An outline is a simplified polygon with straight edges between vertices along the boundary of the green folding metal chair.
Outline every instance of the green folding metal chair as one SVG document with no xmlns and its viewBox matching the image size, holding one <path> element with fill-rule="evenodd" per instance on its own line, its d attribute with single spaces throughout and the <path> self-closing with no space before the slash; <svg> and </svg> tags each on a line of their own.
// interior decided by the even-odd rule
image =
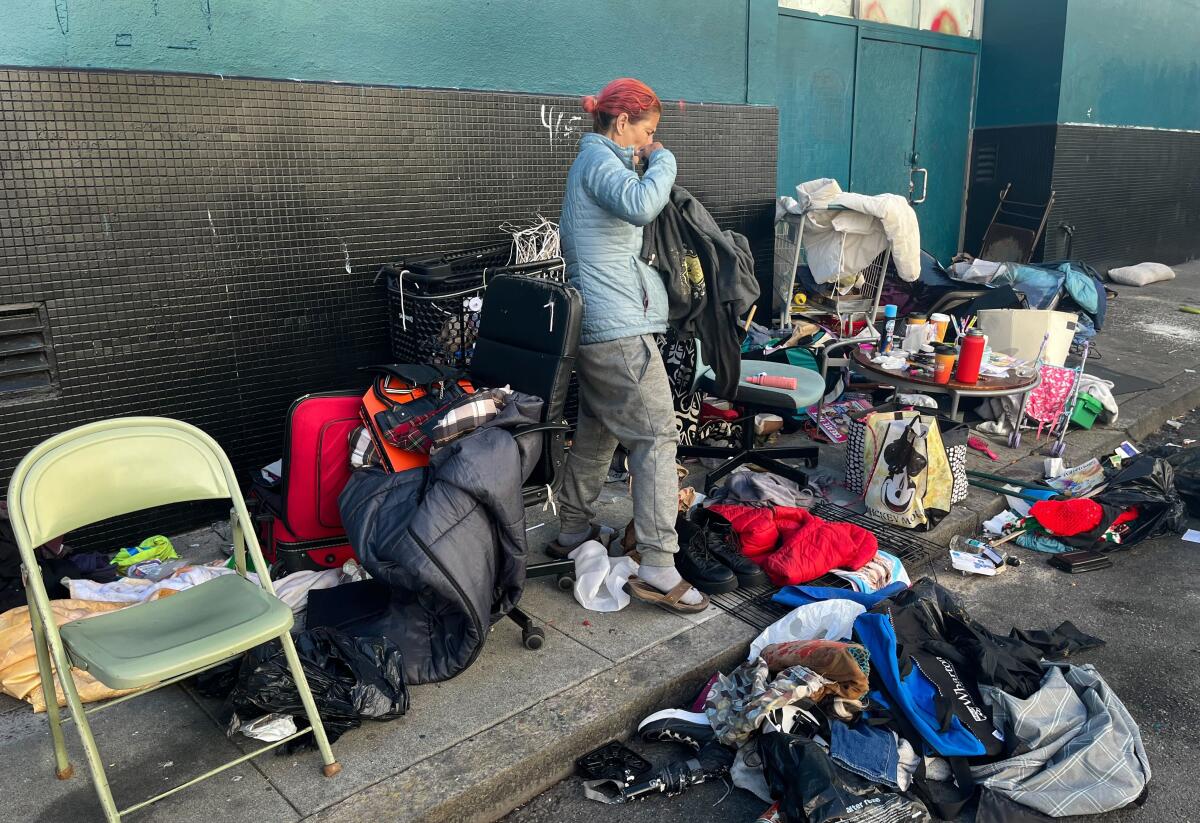
<svg viewBox="0 0 1200 823">
<path fill-rule="evenodd" d="M 53 741 L 57 777 L 68 780 L 73 774 L 61 729 L 63 721 L 76 721 L 93 781 L 107 820 L 113 821 L 310 731 L 316 740 L 327 778 L 340 773 L 289 632 L 293 621 L 291 609 L 276 597 L 268 575 L 261 574 L 257 585 L 246 577 L 246 546 L 256 569 L 267 569 L 229 460 L 214 440 L 192 425 L 166 418 L 132 417 L 96 422 L 64 432 L 35 447 L 18 465 L 8 489 L 9 514 L 22 560 L 39 671 Z M 182 680 L 276 637 L 281 643 L 311 726 L 249 753 L 145 801 L 118 810 L 109 787 L 105 769 L 86 715 Z M 231 521 L 237 574 L 225 575 L 167 598 L 57 626 L 33 550 L 54 537 L 107 518 L 170 503 L 227 498 L 232 501 Z M 109 688 L 138 691 L 84 710 L 70 673 L 72 667 L 83 669 Z M 61 716 L 53 680 L 56 670 L 69 714 Z"/>
</svg>

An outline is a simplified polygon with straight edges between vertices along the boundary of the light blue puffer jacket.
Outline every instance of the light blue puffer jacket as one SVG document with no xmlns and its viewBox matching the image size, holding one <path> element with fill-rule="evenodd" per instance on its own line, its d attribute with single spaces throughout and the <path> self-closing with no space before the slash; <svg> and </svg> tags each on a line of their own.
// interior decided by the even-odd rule
<svg viewBox="0 0 1200 823">
<path fill-rule="evenodd" d="M 667 330 L 668 302 L 666 289 L 659 274 L 640 259 L 644 226 L 652 222 L 667 203 L 676 174 L 676 160 L 669 150 L 661 149 L 651 155 L 645 175 L 639 178 L 633 167 L 634 148 L 622 148 L 601 134 L 589 133 L 582 136 L 579 152 L 568 175 L 560 226 L 562 249 L 569 281 L 583 294 L 584 312 L 581 343 L 590 344 Z"/>
</svg>

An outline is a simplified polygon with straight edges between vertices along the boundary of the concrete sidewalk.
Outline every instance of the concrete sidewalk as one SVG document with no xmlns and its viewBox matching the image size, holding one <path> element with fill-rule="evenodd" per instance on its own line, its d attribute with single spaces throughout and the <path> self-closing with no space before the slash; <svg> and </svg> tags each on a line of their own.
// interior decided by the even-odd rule
<svg viewBox="0 0 1200 823">
<path fill-rule="evenodd" d="M 574 758 L 608 739 L 627 735 L 645 713 L 687 697 L 716 669 L 737 661 L 755 630 L 716 609 L 687 619 L 638 604 L 612 616 L 586 612 L 549 580 L 531 580 L 521 605 L 546 628 L 546 645 L 537 653 L 521 648 L 519 630 L 506 620 L 496 626 L 477 664 L 450 683 L 413 688 L 410 715 L 391 723 L 371 724 L 347 734 L 334 747 L 345 771 L 335 779 L 322 779 L 316 754 L 264 758 L 242 765 L 133 816 L 137 820 L 203 821 L 252 819 L 266 823 L 307 819 L 326 821 L 493 820 L 550 787 L 570 772 Z M 1124 439 L 1137 439 L 1158 428 L 1162 422 L 1200 404 L 1200 316 L 1178 313 L 1178 305 L 1197 299 L 1200 264 L 1177 268 L 1179 279 L 1142 290 L 1122 288 L 1098 341 L 1104 367 L 1161 384 L 1117 395 L 1122 411 L 1117 428 L 1072 433 L 1068 441 L 1068 463 L 1110 451 Z M 233 755 L 237 749 L 214 721 L 218 707 L 175 686 L 97 715 L 93 726 L 120 806 L 173 786 Z M 0 697 L 0 760 L 13 765 L 2 779 L 8 820 L 99 820 L 99 809 L 73 729 L 66 732 L 77 768 L 73 781 L 55 781 L 45 716 L 34 716 L 26 705 Z M 944 545 L 952 534 L 971 530 L 1002 507 L 999 496 L 976 491 L 927 537 Z M 1021 450 L 996 447 L 1001 464 L 971 454 L 971 466 L 1019 477 L 1040 472 L 1040 447 L 1031 437 Z M 631 516 L 628 500 L 618 485 L 605 498 L 603 519 L 616 527 Z M 531 511 L 532 546 L 543 546 L 557 530 L 551 513 Z M 825 447 L 822 470 L 841 473 L 842 450 Z M 213 542 L 210 534 L 181 537 L 179 546 Z"/>
</svg>

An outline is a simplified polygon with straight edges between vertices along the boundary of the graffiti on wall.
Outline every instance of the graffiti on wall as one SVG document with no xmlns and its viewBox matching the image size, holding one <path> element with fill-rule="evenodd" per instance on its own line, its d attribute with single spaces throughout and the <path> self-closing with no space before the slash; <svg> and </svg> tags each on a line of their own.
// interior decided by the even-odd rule
<svg viewBox="0 0 1200 823">
<path fill-rule="evenodd" d="M 975 5 L 974 0 L 921 0 L 920 28 L 950 35 L 969 37 L 973 35 L 973 29 Z"/>
<path fill-rule="evenodd" d="M 915 10 L 913 0 L 857 0 L 856 7 L 856 16 L 860 19 L 872 22 L 913 27 L 916 23 Z"/>
</svg>

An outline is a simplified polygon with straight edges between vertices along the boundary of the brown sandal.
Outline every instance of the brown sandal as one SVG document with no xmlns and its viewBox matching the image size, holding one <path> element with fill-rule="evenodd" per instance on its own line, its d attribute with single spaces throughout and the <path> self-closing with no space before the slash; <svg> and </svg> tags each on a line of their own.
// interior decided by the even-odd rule
<svg viewBox="0 0 1200 823">
<path fill-rule="evenodd" d="M 682 581 L 665 594 L 634 576 L 630 576 L 627 585 L 629 594 L 633 597 L 644 602 L 656 605 L 669 611 L 684 614 L 693 614 L 705 611 L 710 603 L 710 598 L 706 595 L 700 592 L 701 602 L 695 605 L 682 603 L 681 598 L 694 587 L 687 580 Z"/>
</svg>

